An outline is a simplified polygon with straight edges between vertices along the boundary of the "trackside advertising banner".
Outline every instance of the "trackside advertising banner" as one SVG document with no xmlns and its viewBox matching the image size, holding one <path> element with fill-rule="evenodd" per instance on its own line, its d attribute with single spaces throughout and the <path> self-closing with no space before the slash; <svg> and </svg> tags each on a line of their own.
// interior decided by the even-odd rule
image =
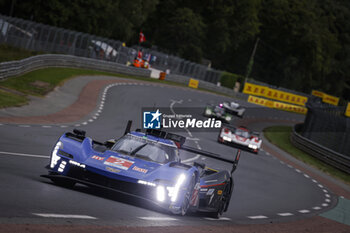
<svg viewBox="0 0 350 233">
<path fill-rule="evenodd" d="M 243 93 L 249 94 L 251 95 L 264 97 L 270 99 L 277 100 L 283 102 L 285 102 L 302 106 L 304 106 L 308 99 L 307 97 L 286 92 L 271 88 L 265 86 L 248 83 L 245 83 L 244 90 L 243 88 Z"/>
<path fill-rule="evenodd" d="M 349 101 L 345 112 L 345 116 L 350 117 L 350 103 Z"/>
<path fill-rule="evenodd" d="M 338 106 L 339 102 L 339 98 L 331 95 L 329 95 L 323 92 L 314 90 L 312 91 L 312 95 L 322 98 L 322 101 L 325 103 L 331 104 L 337 106 Z"/>
<path fill-rule="evenodd" d="M 307 108 L 300 106 L 289 104 L 283 103 L 281 102 L 268 100 L 263 98 L 257 97 L 250 95 L 248 99 L 248 102 L 259 105 L 282 110 L 298 113 L 302 114 L 306 114 L 307 112 Z"/>
</svg>

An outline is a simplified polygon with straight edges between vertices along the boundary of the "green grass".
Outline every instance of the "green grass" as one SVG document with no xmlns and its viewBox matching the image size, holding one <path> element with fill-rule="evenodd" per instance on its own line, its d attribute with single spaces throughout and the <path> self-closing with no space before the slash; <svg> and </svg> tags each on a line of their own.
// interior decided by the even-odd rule
<svg viewBox="0 0 350 233">
<path fill-rule="evenodd" d="M 9 89 L 11 89 L 24 94 L 25 95 L 31 95 L 36 96 L 43 97 L 57 86 L 61 85 L 67 80 L 73 78 L 77 76 L 86 75 L 102 75 L 107 76 L 127 78 L 139 80 L 144 81 L 160 83 L 184 87 L 186 87 L 186 85 L 165 80 L 161 80 L 143 77 L 120 74 L 111 73 L 93 70 L 82 69 L 68 68 L 46 68 L 33 71 L 17 77 L 11 77 L 7 79 L 0 82 L 0 88 L 3 87 Z M 2 97 L 0 99 L 0 108 L 15 106 L 19 106 L 24 104 L 29 100 L 23 101 L 26 97 L 20 96 L 12 99 L 10 98 L 17 95 L 8 92 L 4 92 Z"/>
<path fill-rule="evenodd" d="M 41 53 L 37 52 L 31 51 L 21 49 L 6 45 L 0 45 L 0 62 L 11 61 L 15 60 L 19 60 L 32 56 L 39 54 Z"/>
<path fill-rule="evenodd" d="M 293 146 L 290 140 L 290 136 L 292 132 L 292 127 L 288 126 L 275 126 L 264 129 L 264 135 L 269 141 L 299 160 L 332 176 L 350 185 L 350 175 L 335 168 L 327 164 L 308 154 Z"/>
<path fill-rule="evenodd" d="M 128 78 L 139 80 L 152 82 L 156 82 L 180 86 L 185 86 L 185 85 L 165 80 L 161 80 L 135 76 L 104 72 L 100 71 L 90 70 L 85 69 L 65 68 L 46 68 L 33 71 L 17 77 L 12 77 L 0 82 L 0 86 L 12 89 L 26 94 L 38 96 L 44 96 L 51 91 L 57 86 L 61 85 L 67 80 L 74 77 L 84 75 L 101 75 L 117 77 Z M 47 85 L 42 87 L 35 85 L 36 80 Z"/>
<path fill-rule="evenodd" d="M 153 82 L 177 86 L 183 87 L 187 87 L 187 85 L 166 80 L 161 80 L 150 78 L 128 75 L 105 72 L 93 70 L 72 68 L 56 68 L 46 68 L 33 71 L 17 77 L 11 77 L 7 79 L 0 82 L 0 88 L 3 87 L 17 91 L 22 93 L 25 95 L 31 95 L 36 96 L 43 97 L 51 91 L 57 86 L 61 85 L 67 80 L 74 77 L 84 75 L 100 75 L 134 79 L 144 81 Z M 0 108 L 23 105 L 24 104 L 23 99 L 25 97 L 19 96 L 22 98 L 17 98 L 13 101 L 8 100 L 11 98 L 0 98 Z M 210 93 L 217 94 L 224 96 L 230 97 L 229 95 L 218 93 L 214 91 L 208 90 L 202 88 L 198 88 L 198 90 L 205 91 Z"/>
<path fill-rule="evenodd" d="M 27 104 L 28 101 L 26 97 L 11 93 L 6 91 L 0 90 L 0 108 L 12 107 L 17 106 L 21 106 Z"/>
<path fill-rule="evenodd" d="M 65 68 L 46 68 L 33 71 L 17 77 L 11 77 L 0 82 L 0 89 L 5 86 L 6 90 L 2 92 L 0 100 L 0 108 L 15 106 L 20 106 L 28 102 L 28 98 L 24 97 L 30 95 L 42 97 L 54 89 L 55 87 L 63 84 L 65 80 L 81 75 L 104 75 L 117 77 L 128 78 L 151 82 L 156 82 L 183 87 L 187 87 L 187 85 L 166 80 L 161 80 L 136 76 L 111 73 L 85 69 Z M 6 45 L 0 45 L 0 62 L 10 61 L 23 59 L 35 55 L 40 54 L 39 52 L 29 51 Z M 232 96 L 201 88 L 198 88 L 198 90 L 204 91 L 228 97 Z M 17 95 L 17 91 L 25 95 Z M 13 92 L 7 90 L 9 89 L 15 90 Z"/>
</svg>

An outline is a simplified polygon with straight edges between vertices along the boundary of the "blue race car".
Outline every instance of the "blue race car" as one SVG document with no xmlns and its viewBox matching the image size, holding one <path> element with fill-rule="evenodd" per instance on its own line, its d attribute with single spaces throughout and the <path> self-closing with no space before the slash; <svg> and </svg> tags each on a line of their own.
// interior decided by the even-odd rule
<svg viewBox="0 0 350 233">
<path fill-rule="evenodd" d="M 51 156 L 50 163 L 47 167 L 49 171 L 47 175 L 41 176 L 51 179 L 55 184 L 67 187 L 72 187 L 77 183 L 105 188 L 147 200 L 176 214 L 185 215 L 188 210 L 207 212 L 211 217 L 218 217 L 227 210 L 230 201 L 233 188 L 232 174 L 238 163 L 240 152 L 239 150 L 234 161 L 226 159 L 212 153 L 185 146 L 185 137 L 159 130 L 150 129 L 144 133 L 139 130 L 130 133 L 131 121 L 129 121 L 124 136 L 117 140 L 110 140 L 104 143 L 95 141 L 85 135 L 85 131 L 75 129 L 62 135 L 54 147 Z M 219 171 L 208 168 L 203 164 L 195 162 L 192 166 L 182 163 L 179 156 L 179 150 L 184 150 L 234 164 L 231 171 Z"/>
</svg>

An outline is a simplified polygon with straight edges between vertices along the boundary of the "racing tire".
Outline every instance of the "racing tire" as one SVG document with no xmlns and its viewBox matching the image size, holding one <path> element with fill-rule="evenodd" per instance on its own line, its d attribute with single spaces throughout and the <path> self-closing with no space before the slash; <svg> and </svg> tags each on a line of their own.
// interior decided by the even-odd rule
<svg viewBox="0 0 350 233">
<path fill-rule="evenodd" d="M 220 217 L 226 210 L 229 204 L 231 196 L 230 194 L 232 193 L 230 192 L 231 186 L 231 181 L 227 183 L 223 192 L 222 198 L 221 199 L 220 204 L 217 211 L 208 213 L 210 214 L 207 215 L 212 218 L 220 218 Z"/>
<path fill-rule="evenodd" d="M 67 180 L 61 179 L 51 178 L 51 181 L 55 184 L 62 187 L 69 188 L 73 188 L 76 183 L 76 182 L 71 180 Z"/>
<path fill-rule="evenodd" d="M 190 206 L 191 197 L 193 193 L 195 186 L 196 180 L 196 176 L 197 175 L 193 174 L 190 182 L 187 188 L 187 191 L 184 197 L 184 198 L 183 202 L 181 206 L 181 210 L 180 214 L 183 216 L 186 215 L 187 212 Z"/>
</svg>

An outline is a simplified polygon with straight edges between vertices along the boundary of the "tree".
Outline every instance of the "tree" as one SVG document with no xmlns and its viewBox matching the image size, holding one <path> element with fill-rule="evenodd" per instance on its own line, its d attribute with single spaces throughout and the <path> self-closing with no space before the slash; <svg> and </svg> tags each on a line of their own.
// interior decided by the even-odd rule
<svg viewBox="0 0 350 233">
<path fill-rule="evenodd" d="M 179 8 L 175 10 L 163 20 L 158 25 L 158 31 L 153 35 L 154 41 L 157 45 L 175 53 L 185 58 L 199 63 L 203 53 L 202 48 L 205 32 L 205 24 L 204 24 L 201 16 L 195 13 L 190 9 L 185 7 L 183 8 Z"/>
</svg>

